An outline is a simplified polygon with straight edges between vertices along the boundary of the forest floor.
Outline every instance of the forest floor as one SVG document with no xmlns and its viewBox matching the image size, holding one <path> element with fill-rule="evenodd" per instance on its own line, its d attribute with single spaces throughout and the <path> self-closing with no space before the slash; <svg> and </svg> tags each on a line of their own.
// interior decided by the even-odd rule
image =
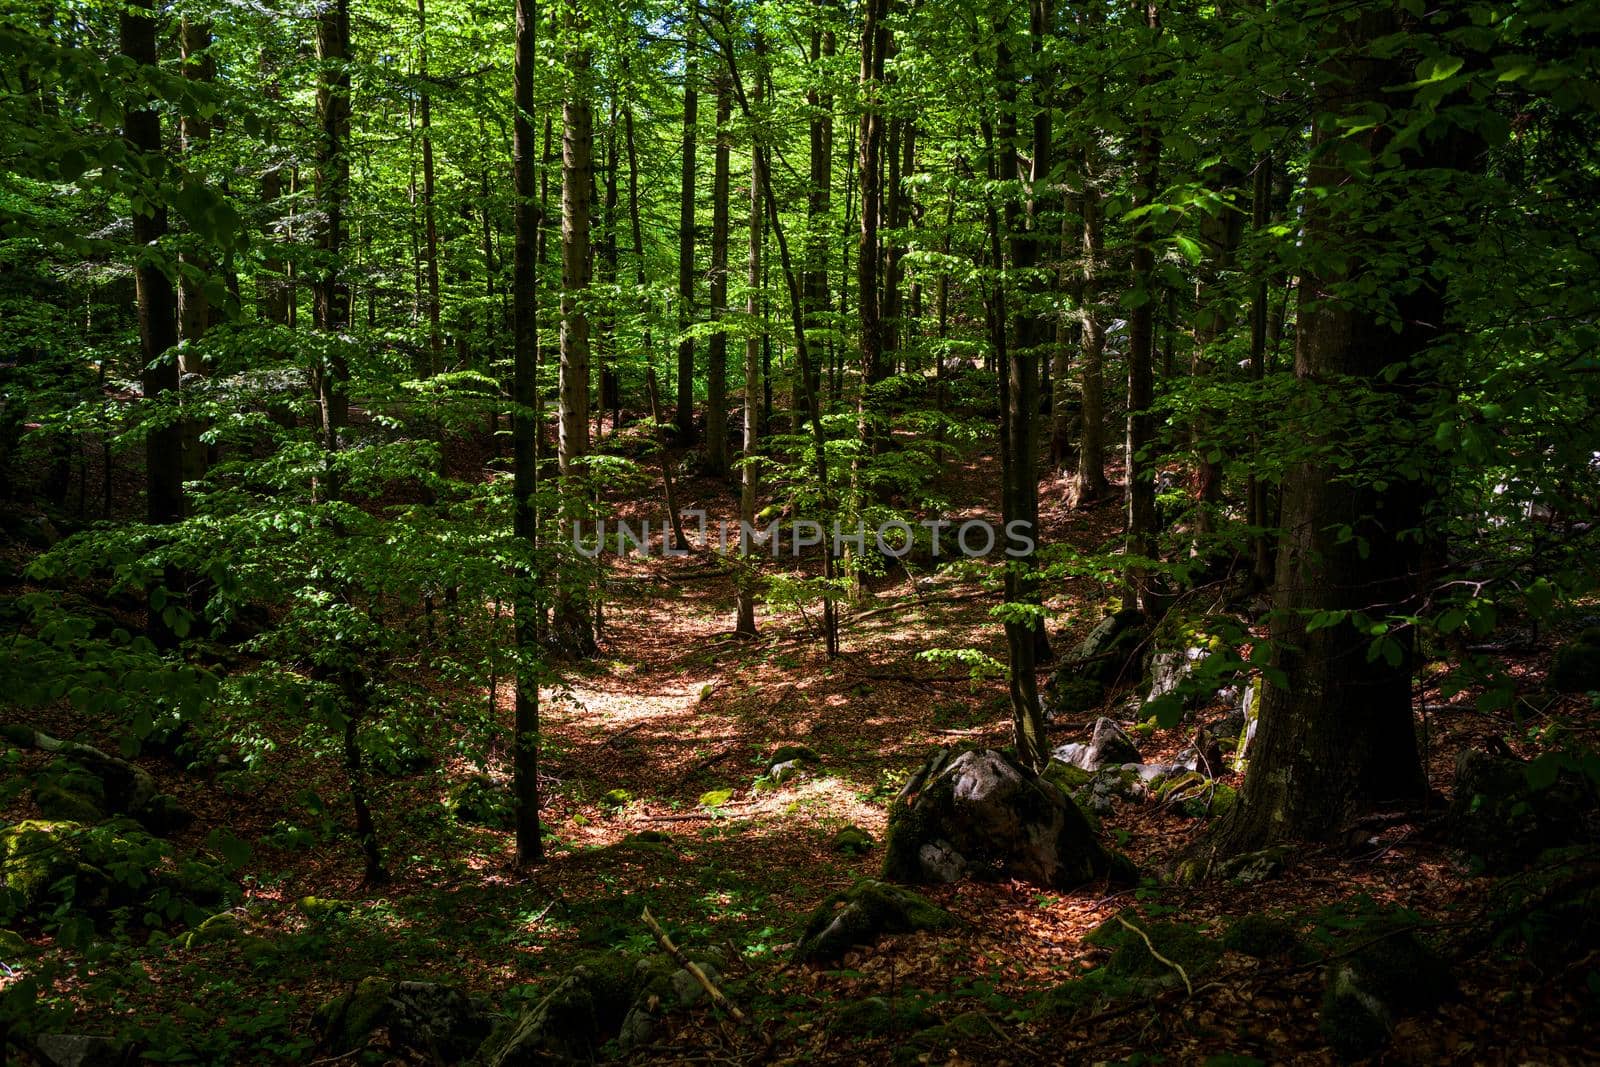
<svg viewBox="0 0 1600 1067">
<path fill-rule="evenodd" d="M 1003 657 L 1001 629 L 988 613 L 1001 597 L 975 580 L 914 578 L 901 571 L 871 582 L 843 624 L 841 655 L 826 659 L 814 617 L 762 609 L 756 641 L 733 639 L 734 578 L 714 556 L 618 560 L 608 579 L 600 653 L 544 695 L 547 864 L 523 873 L 510 868 L 511 835 L 449 818 L 443 801 L 475 768 L 453 757 L 409 775 L 374 776 L 372 800 L 393 880 L 378 890 L 363 889 L 334 760 L 286 740 L 268 753 L 259 786 L 245 799 L 153 758 L 147 766 L 201 818 L 174 840 L 194 848 L 218 825 L 255 846 L 243 869 L 251 929 L 291 946 L 263 965 L 227 942 L 187 949 L 159 938 L 88 956 L 58 988 L 75 997 L 96 1031 L 169 1019 L 190 1034 L 199 1059 L 318 1059 L 312 1010 L 371 973 L 449 981 L 514 1004 L 539 993 L 588 951 L 650 950 L 654 940 L 638 918 L 646 905 L 686 948 L 726 948 L 734 961 L 726 978 L 753 1020 L 743 1026 L 710 1009 L 679 1015 L 635 1061 L 887 1063 L 908 1033 L 847 1034 L 832 1025 L 842 1007 L 872 995 L 944 1018 L 981 1011 L 990 1026 L 910 1056 L 934 1063 L 1199 1062 L 1224 1053 L 1271 1063 L 1333 1061 L 1317 1025 L 1322 968 L 1226 954 L 1195 988 L 1073 1019 L 1029 1010 L 1040 994 L 1106 960 L 1083 936 L 1127 907 L 1146 920 L 1178 918 L 1212 934 L 1243 913 L 1283 914 L 1304 925 L 1370 907 L 1399 908 L 1446 933 L 1481 906 L 1490 886 L 1429 831 L 1433 813 L 1377 828 L 1352 847 L 1304 850 L 1283 876 L 1250 885 L 1098 884 L 1063 893 L 1014 882 L 966 882 L 925 892 L 961 921 L 955 929 L 887 938 L 827 970 L 789 964 L 788 951 L 820 901 L 879 869 L 888 805 L 910 772 L 937 746 L 1009 743 L 1006 688 L 917 658 L 927 648 L 973 647 Z M 1386 1057 L 1393 1062 L 1591 1062 L 1594 1020 L 1583 1021 L 1583 994 L 1530 971 L 1532 961 L 1479 956 L 1484 966 L 1457 970 L 1459 993 L 1436 1012 L 1400 1021 Z M 1167 872 L 1209 825 L 1154 803 L 1119 803 L 1103 821 L 1105 835 L 1152 876 Z M 1441 797 L 1449 791 L 1456 753 L 1490 735 L 1515 738 L 1521 725 L 1424 692 L 1431 709 L 1428 774 Z M 1069 508 L 1061 481 L 1040 487 L 1045 538 L 1097 549 L 1121 529 L 1116 497 L 1098 507 Z M 1099 618 L 1104 590 L 1085 579 L 1059 589 L 1057 649 L 1068 647 Z M 984 501 L 998 478 L 993 455 L 974 455 L 950 471 L 949 499 Z M 768 756 L 782 744 L 809 745 L 822 763 L 775 787 L 763 787 Z M 732 518 L 737 499 L 723 483 L 697 477 L 680 486 L 680 504 Z M 90 723 L 61 711 L 29 725 L 105 745 Z M 832 835 L 848 824 L 867 830 L 881 844 L 859 858 L 833 850 Z M 1146 760 L 1169 757 L 1187 741 L 1191 725 L 1144 742 Z M 324 834 L 276 845 L 273 827 L 323 821 Z M 1092 714 L 1051 725 L 1052 744 L 1082 739 Z M 345 903 L 310 916 L 298 901 L 307 896 Z M 7 820 L 34 815 L 24 797 L 2 813 Z M 629 838 L 646 829 L 669 834 L 666 843 Z M 80 958 L 43 938 L 45 952 Z"/>
</svg>

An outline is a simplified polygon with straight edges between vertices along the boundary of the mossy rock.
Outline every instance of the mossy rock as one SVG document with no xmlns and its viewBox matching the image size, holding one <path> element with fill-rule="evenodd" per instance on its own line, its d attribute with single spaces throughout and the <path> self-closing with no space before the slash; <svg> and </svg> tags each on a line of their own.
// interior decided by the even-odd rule
<svg viewBox="0 0 1600 1067">
<path fill-rule="evenodd" d="M 0 879 L 24 915 L 41 916 L 59 904 L 67 903 L 80 910 L 97 910 L 111 903 L 111 880 L 105 872 L 86 861 L 84 845 L 86 827 L 71 821 L 25 820 L 0 831 Z"/>
<path fill-rule="evenodd" d="M 222 912 L 211 916 L 201 923 L 183 939 L 184 946 L 191 949 L 212 944 L 237 942 L 245 935 L 246 928 L 244 923 L 235 912 Z"/>
<path fill-rule="evenodd" d="M 1097 678 L 1082 676 L 1058 676 L 1047 686 L 1045 708 L 1049 714 L 1057 718 L 1084 713 L 1100 706 L 1104 701 L 1106 693 L 1105 683 Z"/>
<path fill-rule="evenodd" d="M 1133 980 L 1159 987 L 1182 983 L 1182 979 L 1169 964 L 1155 957 L 1145 941 L 1146 936 L 1160 955 L 1184 968 L 1190 982 L 1216 964 L 1222 954 L 1222 945 L 1194 926 L 1174 921 L 1148 922 L 1130 912 L 1106 921 L 1084 938 L 1087 943 L 1112 951 L 1105 968 L 1110 976 Z M 1124 919 L 1143 932 L 1144 938 L 1118 920 Z"/>
<path fill-rule="evenodd" d="M 616 810 L 625 807 L 632 802 L 634 798 L 628 790 L 621 788 L 616 788 L 605 793 L 600 800 L 601 806 L 608 810 Z"/>
<path fill-rule="evenodd" d="M 362 979 L 351 992 L 323 1004 L 314 1015 L 314 1023 L 323 1035 L 323 1046 L 342 1057 L 367 1046 L 378 1029 L 387 1029 L 391 1050 L 425 1054 L 431 1059 L 455 1063 L 465 1059 L 486 1037 L 489 1031 L 487 1012 L 455 986 L 427 982 L 401 981 L 377 975 Z"/>
<path fill-rule="evenodd" d="M 1231 857 L 1216 864 L 1211 872 L 1219 879 L 1243 885 L 1253 884 L 1276 877 L 1285 871 L 1294 853 L 1293 846 L 1277 845 L 1253 852 Z"/>
<path fill-rule="evenodd" d="M 107 816 L 100 801 L 91 795 L 56 784 L 45 786 L 35 791 L 33 799 L 40 811 L 47 819 L 89 824 L 99 823 Z"/>
<path fill-rule="evenodd" d="M 1052 759 L 1041 776 L 1058 787 L 1063 792 L 1070 795 L 1087 785 L 1094 779 L 1096 773 Z"/>
<path fill-rule="evenodd" d="M 980 1042 L 993 1042 L 996 1038 L 995 1027 L 980 1011 L 970 1011 L 958 1015 L 944 1023 L 929 1027 L 912 1035 L 895 1053 L 895 1063 L 922 1062 L 922 1053 L 930 1053 L 935 1056 L 950 1052 L 962 1046 Z"/>
<path fill-rule="evenodd" d="M 1222 938 L 1222 947 L 1253 958 L 1266 959 L 1281 957 L 1294 953 L 1303 944 L 1295 926 L 1283 918 L 1256 913 L 1249 913 L 1238 918 L 1229 925 Z"/>
<path fill-rule="evenodd" d="M 860 1037 L 876 1037 L 923 1030 L 935 1022 L 920 999 L 905 998 L 892 1001 L 885 998 L 873 996 L 851 1002 L 832 1014 L 828 1024 L 829 1031 L 840 1035 Z"/>
<path fill-rule="evenodd" d="M 513 816 L 512 800 L 507 789 L 486 775 L 472 775 L 452 790 L 446 802 L 446 808 L 459 822 L 499 829 L 507 828 L 512 824 Z"/>
<path fill-rule="evenodd" d="M 1115 1001 L 1134 994 L 1138 988 L 1135 982 L 1127 978 L 1113 974 L 1106 967 L 1098 967 L 1075 979 L 1069 980 L 1044 992 L 1036 1003 L 1035 1014 L 1070 1018 L 1094 1013 L 1103 1010 Z"/>
<path fill-rule="evenodd" d="M 619 847 L 657 854 L 667 854 L 672 852 L 672 838 L 667 834 L 653 830 L 644 830 L 626 836 L 618 843 Z"/>
<path fill-rule="evenodd" d="M 874 847 L 875 841 L 870 833 L 854 825 L 850 825 L 841 829 L 834 834 L 831 840 L 831 849 L 850 855 L 864 855 Z"/>
<path fill-rule="evenodd" d="M 1450 839 L 1492 874 L 1524 868 L 1545 849 L 1586 841 L 1584 815 L 1595 806 L 1593 796 L 1572 774 L 1562 775 L 1544 788 L 1534 789 L 1529 780 L 1529 764 L 1479 751 L 1466 750 L 1457 758 L 1453 795 L 1448 815 Z"/>
<path fill-rule="evenodd" d="M 295 909 L 308 918 L 317 921 L 323 921 L 338 916 L 347 915 L 352 909 L 352 902 L 344 900 L 307 895 L 298 899 L 295 904 Z"/>
<path fill-rule="evenodd" d="M 166 879 L 168 885 L 177 893 L 192 903 L 202 906 L 218 906 L 236 900 L 240 894 L 239 886 L 222 868 L 199 859 L 189 858 L 178 863 L 175 869 Z"/>
<path fill-rule="evenodd" d="M 1372 1055 L 1385 1044 L 1395 1022 L 1401 1017 L 1429 1010 L 1454 991 L 1455 983 L 1446 963 L 1410 931 L 1400 931 L 1384 937 L 1328 967 L 1319 1026 L 1335 1053 L 1345 1060 Z"/>
<path fill-rule="evenodd" d="M 1208 818 L 1217 819 L 1226 815 L 1237 804 L 1237 792 L 1233 787 L 1221 782 L 1214 782 L 1196 796 L 1192 796 L 1180 802 L 1177 807 L 1185 815 L 1192 818 Z"/>
<path fill-rule="evenodd" d="M 7 929 L 0 929 L 0 961 L 11 962 L 33 954 L 35 950 L 31 944 L 19 934 Z"/>
<path fill-rule="evenodd" d="M 1576 640 L 1560 648 L 1555 652 L 1547 679 L 1548 686 L 1558 692 L 1579 693 L 1600 690 L 1600 627 L 1591 627 L 1583 631 Z"/>
<path fill-rule="evenodd" d="M 779 764 L 791 762 L 797 762 L 813 765 L 820 765 L 823 761 L 820 755 L 809 746 L 792 744 L 786 744 L 775 749 L 766 761 L 766 766 L 770 768 Z"/>
<path fill-rule="evenodd" d="M 585 957 L 538 1002 L 496 1028 L 475 1054 L 474 1062 L 485 1067 L 508 1067 L 531 1063 L 592 1062 L 603 1045 L 619 1032 L 632 1005 L 635 989 L 633 958 L 604 952 Z"/>
<path fill-rule="evenodd" d="M 794 951 L 794 958 L 801 962 L 832 962 L 854 947 L 870 945 L 883 935 L 945 928 L 955 923 L 953 917 L 918 894 L 874 879 L 862 879 L 849 889 L 829 897 L 813 913 Z"/>
</svg>

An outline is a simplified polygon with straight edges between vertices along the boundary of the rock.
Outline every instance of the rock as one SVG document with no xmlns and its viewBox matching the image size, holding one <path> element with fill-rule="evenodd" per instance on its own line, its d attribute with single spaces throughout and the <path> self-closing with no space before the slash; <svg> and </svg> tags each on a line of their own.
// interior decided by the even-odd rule
<svg viewBox="0 0 1600 1067">
<path fill-rule="evenodd" d="M 1112 872 L 1116 864 L 1099 844 L 1082 812 L 1054 785 L 1029 773 L 1004 754 L 990 749 L 962 752 L 929 775 L 911 802 L 899 801 L 891 815 L 883 868 L 886 879 L 910 883 L 951 881 L 969 871 L 987 876 L 1012 877 L 1046 887 L 1068 888 Z"/>
<path fill-rule="evenodd" d="M 602 796 L 600 802 L 602 807 L 611 810 L 623 808 L 633 801 L 633 796 L 627 789 L 617 788 L 609 791 Z"/>
<path fill-rule="evenodd" d="M 833 1015 L 827 1024 L 830 1032 L 848 1036 L 875 1037 L 896 1033 L 922 1030 L 935 1021 L 920 1003 L 903 1000 L 891 1000 L 875 996 L 861 999 L 848 1004 Z"/>
<path fill-rule="evenodd" d="M 340 1057 L 368 1045 L 379 1028 L 387 1031 L 391 1048 L 424 1054 L 436 1062 L 458 1062 L 472 1053 L 490 1032 L 487 1013 L 461 990 L 453 986 L 421 981 L 401 981 L 375 975 L 361 980 L 351 992 L 322 1006 L 314 1017 L 323 1035 L 324 1046 Z"/>
<path fill-rule="evenodd" d="M 1137 745 L 1119 725 L 1110 719 L 1101 717 L 1092 726 L 1090 740 L 1086 743 L 1073 743 L 1060 746 L 1051 754 L 1054 760 L 1089 771 L 1094 771 L 1113 764 L 1139 763 L 1141 758 Z"/>
<path fill-rule="evenodd" d="M 41 914 L 59 903 L 68 903 L 80 910 L 100 910 L 111 901 L 111 881 L 105 872 L 86 861 L 83 843 L 86 827 L 70 821 L 24 820 L 0 831 L 0 880 L 15 898 L 23 914 Z"/>
<path fill-rule="evenodd" d="M 1454 990 L 1455 982 L 1443 960 L 1409 932 L 1398 932 L 1375 942 L 1350 957 L 1334 962 L 1327 970 L 1319 1027 L 1333 1049 L 1342 1059 L 1357 1059 L 1373 1054 L 1386 1042 L 1396 1019 L 1433 1008 Z"/>
<path fill-rule="evenodd" d="M 1097 707 L 1104 702 L 1106 685 L 1090 677 L 1065 675 L 1059 671 L 1052 675 L 1046 686 L 1043 703 L 1047 719 L 1052 720 L 1074 716 Z"/>
<path fill-rule="evenodd" d="M 1547 679 L 1549 687 L 1557 692 L 1578 693 L 1600 690 L 1600 627 L 1588 627 L 1576 639 L 1555 652 Z"/>
<path fill-rule="evenodd" d="M 1181 984 L 1183 980 L 1169 963 L 1157 958 L 1146 943 L 1145 937 L 1166 960 L 1181 966 L 1191 982 L 1216 964 L 1222 953 L 1222 945 L 1193 926 L 1173 921 L 1148 921 L 1128 909 L 1120 917 L 1140 929 L 1144 937 L 1131 930 L 1115 917 L 1103 923 L 1084 937 L 1084 942 L 1112 952 L 1105 968 L 1109 976 L 1133 982 L 1146 994 Z"/>
<path fill-rule="evenodd" d="M 121 1067 L 132 1064 L 139 1059 L 137 1048 L 131 1043 L 104 1036 L 63 1034 L 39 1035 L 33 1039 L 33 1049 L 43 1067 Z"/>
<path fill-rule="evenodd" d="M 627 835 L 618 845 L 633 848 L 651 852 L 664 853 L 670 852 L 674 841 L 671 836 L 663 832 L 651 829 L 646 829 Z"/>
<path fill-rule="evenodd" d="M 829 897 L 814 912 L 794 951 L 796 961 L 818 963 L 836 961 L 852 948 L 872 944 L 882 935 L 945 928 L 953 923 L 953 917 L 916 893 L 874 879 L 862 879 L 849 889 Z"/>
<path fill-rule="evenodd" d="M 484 1067 L 508 1067 L 527 1064 L 593 1062 L 600 1047 L 621 1029 L 632 1008 L 636 986 L 632 959 L 608 954 L 596 954 L 576 966 L 534 1005 L 495 1029 L 473 1057 L 473 1062 Z"/>
<path fill-rule="evenodd" d="M 31 955 L 35 949 L 20 935 L 11 930 L 0 928 L 0 962 L 8 962 L 13 963 L 25 956 Z"/>
<path fill-rule="evenodd" d="M 177 798 L 169 794 L 159 793 L 134 815 L 139 822 L 153 833 L 162 836 L 181 830 L 192 824 L 195 817 Z"/>
<path fill-rule="evenodd" d="M 1150 653 L 1147 670 L 1148 687 L 1142 702 L 1147 706 L 1158 700 L 1176 693 L 1193 672 L 1210 654 L 1205 647 L 1186 647 L 1174 649 L 1159 649 Z M 1185 706 L 1191 706 L 1197 701 L 1193 698 L 1185 701 Z"/>
<path fill-rule="evenodd" d="M 1222 944 L 1224 948 L 1258 959 L 1268 959 L 1288 955 L 1302 945 L 1300 937 L 1294 925 L 1281 918 L 1255 913 L 1247 913 L 1232 922 L 1224 933 Z"/>
<path fill-rule="evenodd" d="M 1253 884 L 1276 877 L 1286 869 L 1288 859 L 1293 853 L 1292 846 L 1279 845 L 1229 858 L 1217 864 L 1214 871 L 1218 878 L 1244 885 Z"/>
<path fill-rule="evenodd" d="M 459 822 L 501 829 L 510 827 L 513 817 L 512 804 L 508 789 L 501 786 L 487 775 L 474 774 L 450 791 L 445 807 Z"/>
<path fill-rule="evenodd" d="M 1262 681 L 1258 675 L 1244 686 L 1237 711 L 1223 724 L 1231 729 L 1231 735 L 1219 727 L 1217 737 L 1231 736 L 1238 739 L 1232 754 L 1232 767 L 1235 772 L 1242 774 L 1247 770 L 1249 751 L 1257 732 Z"/>
<path fill-rule="evenodd" d="M 106 813 L 100 803 L 94 796 L 55 784 L 42 786 L 34 792 L 33 799 L 42 814 L 48 819 L 87 824 L 98 823 L 106 818 Z"/>
<path fill-rule="evenodd" d="M 1083 677 L 1108 685 L 1116 684 L 1147 634 L 1146 617 L 1138 611 L 1128 610 L 1115 613 L 1102 620 L 1065 658 L 1054 675 L 1064 678 Z"/>
<path fill-rule="evenodd" d="M 851 855 L 863 855 L 874 847 L 875 842 L 872 835 L 858 827 L 851 825 L 843 828 L 835 833 L 831 841 L 831 846 L 834 850 Z"/>
<path fill-rule="evenodd" d="M 324 920 L 337 915 L 348 914 L 352 906 L 349 901 L 330 898 L 321 898 L 311 894 L 298 899 L 295 904 L 295 909 L 308 918 L 315 920 Z"/>
<path fill-rule="evenodd" d="M 6 737 L 16 743 L 61 756 L 60 772 L 70 776 L 75 769 L 99 782 L 98 789 L 94 791 L 108 813 L 133 815 L 135 819 L 158 793 L 154 778 L 143 768 L 87 744 L 58 739 L 39 731 L 13 727 L 6 731 Z M 71 787 L 83 792 L 83 779 L 80 775 L 75 780 L 81 784 Z"/>
<path fill-rule="evenodd" d="M 192 949 L 210 944 L 237 942 L 245 933 L 245 926 L 238 915 L 232 912 L 222 912 L 211 916 L 201 923 L 183 939 L 184 947 Z"/>
<path fill-rule="evenodd" d="M 634 969 L 632 1002 L 620 1025 L 617 1036 L 618 1045 L 626 1052 L 649 1042 L 656 1032 L 661 1020 L 670 1012 L 694 1008 L 709 999 L 709 995 L 696 977 L 663 953 L 641 958 Z M 688 957 L 714 983 L 720 983 L 726 959 L 718 950 L 688 952 Z"/>
<path fill-rule="evenodd" d="M 772 765 L 768 770 L 767 776 L 773 784 L 782 784 L 800 774 L 804 766 L 800 760 L 792 760 Z"/>
<path fill-rule="evenodd" d="M 1528 779 L 1529 764 L 1477 750 L 1465 750 L 1458 756 L 1454 789 L 1447 819 L 1450 841 L 1476 858 L 1487 872 L 1498 873 L 1523 868 L 1543 850 L 1584 840 L 1584 818 L 1593 807 L 1593 796 L 1573 777 L 1565 774 L 1544 789 L 1534 789 Z"/>
<path fill-rule="evenodd" d="M 775 749 L 766 762 L 768 767 L 790 762 L 819 765 L 823 762 L 819 754 L 809 747 L 804 745 L 783 745 Z"/>
</svg>

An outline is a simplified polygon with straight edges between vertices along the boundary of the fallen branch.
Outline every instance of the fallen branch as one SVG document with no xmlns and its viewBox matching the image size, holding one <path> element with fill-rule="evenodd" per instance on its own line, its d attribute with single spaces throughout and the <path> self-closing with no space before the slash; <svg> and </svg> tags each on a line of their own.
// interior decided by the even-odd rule
<svg viewBox="0 0 1600 1067">
<path fill-rule="evenodd" d="M 663 951 L 677 964 L 692 975 L 717 1005 L 725 1010 L 739 1023 L 748 1021 L 743 1012 L 726 997 L 697 964 L 688 958 L 670 939 L 647 907 L 641 913 L 640 919 L 652 933 Z"/>
<path fill-rule="evenodd" d="M 1149 937 L 1144 931 L 1121 916 L 1114 916 L 1120 924 L 1140 937 L 1153 957 L 1160 962 L 1173 969 L 1183 981 L 1186 990 L 1192 998 L 1194 992 L 1192 984 L 1184 968 L 1179 964 L 1158 952 Z"/>
</svg>

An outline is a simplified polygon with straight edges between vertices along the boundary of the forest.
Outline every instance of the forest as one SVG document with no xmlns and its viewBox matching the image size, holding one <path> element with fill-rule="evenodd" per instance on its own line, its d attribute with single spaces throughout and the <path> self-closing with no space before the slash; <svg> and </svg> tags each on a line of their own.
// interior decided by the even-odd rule
<svg viewBox="0 0 1600 1067">
<path fill-rule="evenodd" d="M 1590 0 L 1126 0 L 5 0 L 0 6 L 0 1064 L 1059 1064 L 1592 1063 L 1600 1019 L 1600 12 Z"/>
</svg>

